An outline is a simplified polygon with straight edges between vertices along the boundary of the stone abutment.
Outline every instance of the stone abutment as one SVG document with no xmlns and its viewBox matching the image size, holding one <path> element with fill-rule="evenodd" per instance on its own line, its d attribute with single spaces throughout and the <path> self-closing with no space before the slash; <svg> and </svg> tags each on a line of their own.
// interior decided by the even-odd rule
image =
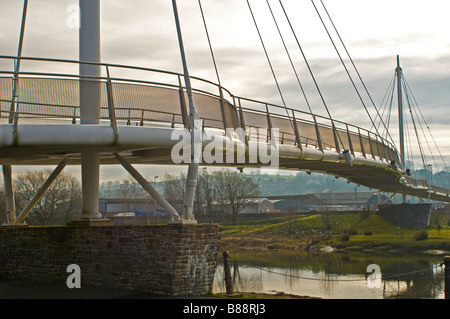
<svg viewBox="0 0 450 319">
<path fill-rule="evenodd" d="M 81 288 L 90 287 L 152 293 L 162 295 L 201 295 L 207 293 L 212 287 L 216 267 L 220 235 L 220 226 L 213 224 L 195 224 L 191 225 L 169 224 L 168 225 L 116 226 L 63 226 L 41 227 L 0 227 L 0 280 L 23 280 L 64 286 L 70 274 L 67 267 L 74 264 L 79 266 Z"/>
</svg>

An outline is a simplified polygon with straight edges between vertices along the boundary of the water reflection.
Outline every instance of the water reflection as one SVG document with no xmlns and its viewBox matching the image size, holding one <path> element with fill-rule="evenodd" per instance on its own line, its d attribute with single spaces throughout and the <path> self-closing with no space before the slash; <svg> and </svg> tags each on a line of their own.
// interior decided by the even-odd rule
<svg viewBox="0 0 450 319">
<path fill-rule="evenodd" d="M 251 292 L 263 292 L 267 293 L 278 291 L 292 294 L 335 299 L 386 299 L 390 298 L 423 299 L 444 299 L 444 269 L 438 265 L 442 262 L 442 256 L 415 255 L 396 256 L 388 255 L 325 253 L 307 253 L 283 255 L 277 255 L 273 253 L 265 255 L 260 253 L 256 255 L 246 253 L 245 255 L 232 255 L 230 261 L 231 272 L 233 281 L 234 291 Z M 217 293 L 225 291 L 223 264 L 220 260 L 215 276 L 213 291 Z M 378 265 L 381 272 L 378 283 L 374 278 L 375 274 L 367 273 L 368 265 Z"/>
</svg>

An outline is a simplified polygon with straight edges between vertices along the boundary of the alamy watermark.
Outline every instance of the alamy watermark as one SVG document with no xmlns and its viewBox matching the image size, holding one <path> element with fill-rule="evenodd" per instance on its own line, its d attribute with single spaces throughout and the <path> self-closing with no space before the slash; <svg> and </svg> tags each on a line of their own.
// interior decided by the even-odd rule
<svg viewBox="0 0 450 319">
<path fill-rule="evenodd" d="M 79 265 L 75 264 L 70 264 L 69 266 L 68 264 L 66 271 L 71 274 L 67 277 L 66 283 L 67 287 L 71 289 L 76 288 L 81 288 L 81 270 Z"/>
<path fill-rule="evenodd" d="M 66 20 L 66 24 L 68 28 L 72 29 L 76 28 L 80 28 L 80 8 L 78 4 L 71 4 L 67 6 L 66 11 L 69 14 Z"/>
<path fill-rule="evenodd" d="M 380 266 L 376 264 L 371 264 L 367 266 L 366 272 L 371 274 L 367 277 L 367 287 L 370 288 L 381 288 L 382 284 L 382 275 Z"/>
<path fill-rule="evenodd" d="M 258 164 L 263 169 L 267 168 L 273 170 L 277 170 L 279 166 L 279 129 L 270 129 L 270 142 L 267 137 L 268 129 L 251 128 L 247 130 L 240 128 L 227 128 L 224 136 L 210 132 L 195 129 L 193 135 L 188 129 L 177 129 L 172 132 L 171 141 L 179 141 L 172 147 L 171 154 L 172 163 L 179 164 L 202 163 L 209 164 Z M 245 141 L 246 136 L 250 141 L 247 148 Z"/>
</svg>

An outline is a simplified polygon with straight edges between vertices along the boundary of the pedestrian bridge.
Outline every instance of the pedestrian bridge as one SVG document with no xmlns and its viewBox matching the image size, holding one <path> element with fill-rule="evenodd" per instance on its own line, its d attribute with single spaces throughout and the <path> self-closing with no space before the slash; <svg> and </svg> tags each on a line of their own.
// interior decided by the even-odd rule
<svg viewBox="0 0 450 319">
<path fill-rule="evenodd" d="M 26 57 L 22 56 L 28 1 L 24 1 L 17 56 L 0 56 L 0 163 L 3 171 L 6 220 L 0 233 L 0 262 L 5 279 L 64 283 L 67 277 L 68 263 L 78 265 L 88 286 L 177 295 L 205 294 L 212 287 L 220 242 L 220 226 L 212 224 L 197 225 L 193 211 L 199 165 L 239 168 L 262 167 L 329 174 L 353 183 L 392 193 L 408 194 L 422 198 L 450 202 L 449 191 L 422 180 L 413 179 L 406 167 L 402 140 L 398 151 L 392 141 L 380 135 L 374 124 L 374 131 L 335 119 L 328 113 L 328 117 L 288 107 L 283 101 L 283 106 L 238 96 L 221 85 L 216 65 L 217 83 L 189 75 L 184 50 L 176 0 L 172 3 L 184 73 L 130 66 L 101 63 L 100 0 L 79 0 L 79 61 Z M 167 225 L 114 226 L 98 212 L 100 165 L 120 164 L 173 218 Z M 66 165 L 81 165 L 82 206 L 80 218 L 72 221 L 65 227 L 26 227 L 25 219 Z M 188 165 L 182 212 L 178 211 L 134 168 L 135 164 Z M 16 210 L 12 170 L 17 165 L 56 165 L 54 170 L 17 215 Z M 307 65 L 307 61 L 283 4 L 279 1 L 280 6 Z M 248 6 L 275 80 L 273 69 L 249 1 Z M 213 52 L 200 0 L 199 5 L 212 57 Z M 284 43 L 276 18 L 272 13 L 274 22 Z"/>
<path fill-rule="evenodd" d="M 157 164 L 172 165 L 187 164 L 174 160 L 173 148 L 180 143 L 180 133 L 190 130 L 188 95 L 182 81 L 183 75 L 178 73 L 138 67 L 100 63 L 94 64 L 102 69 L 101 76 L 82 76 L 78 73 L 80 61 L 74 61 L 24 57 L 0 56 L 0 63 L 0 151 L 0 165 L 46 165 L 55 164 L 80 165 L 82 152 L 93 151 L 99 155 L 100 165 L 119 164 L 121 158 L 132 164 Z M 382 136 L 361 127 L 323 116 L 294 109 L 237 96 L 218 84 L 192 76 L 192 98 L 199 117 L 204 138 L 202 144 L 205 152 L 212 140 L 216 141 L 213 162 L 204 157 L 200 165 L 247 167 L 268 167 L 328 174 L 346 179 L 350 182 L 387 192 L 407 194 L 446 202 L 450 201 L 449 190 L 431 184 L 424 180 L 413 179 L 403 165 L 396 147 Z M 80 105 L 86 97 L 99 111 L 100 122 L 93 124 L 80 124 L 80 118 L 87 118 L 80 113 Z M 276 167 L 251 156 L 252 150 L 269 148 L 276 149 Z M 22 65 L 20 73 L 15 71 L 14 65 L 20 59 Z M 219 151 L 223 151 L 222 160 L 217 160 L 221 156 Z M 231 161 L 230 152 L 234 154 Z"/>
</svg>

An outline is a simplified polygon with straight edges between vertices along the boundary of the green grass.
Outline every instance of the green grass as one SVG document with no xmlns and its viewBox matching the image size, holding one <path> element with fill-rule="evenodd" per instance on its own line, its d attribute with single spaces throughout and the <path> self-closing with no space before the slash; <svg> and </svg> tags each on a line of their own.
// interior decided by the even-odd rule
<svg viewBox="0 0 450 319">
<path fill-rule="evenodd" d="M 437 224 L 432 224 L 423 230 L 427 232 L 428 237 L 423 240 L 415 240 L 414 237 L 422 230 L 401 228 L 373 213 L 347 213 L 343 214 L 336 213 L 324 215 L 300 215 L 294 218 L 278 218 L 242 223 L 238 225 L 223 224 L 222 238 L 244 242 L 248 248 L 252 243 L 260 245 L 265 244 L 267 248 L 274 247 L 305 246 L 312 243 L 317 246 L 324 245 L 331 245 L 339 249 L 350 250 L 360 249 L 395 250 L 411 251 L 437 249 L 442 250 L 450 250 L 450 229 L 447 216 L 431 219 L 431 223 L 435 220 Z M 348 241 L 341 241 L 340 237 L 349 234 Z"/>
</svg>

